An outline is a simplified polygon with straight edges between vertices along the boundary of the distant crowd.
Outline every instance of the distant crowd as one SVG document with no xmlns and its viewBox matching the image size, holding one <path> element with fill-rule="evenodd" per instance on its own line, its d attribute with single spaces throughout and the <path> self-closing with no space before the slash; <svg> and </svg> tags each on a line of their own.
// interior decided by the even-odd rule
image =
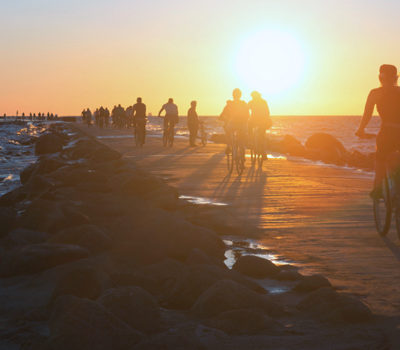
<svg viewBox="0 0 400 350">
<path fill-rule="evenodd" d="M 15 116 L 7 116 L 6 112 L 5 114 L 4 112 L 3 117 L 4 119 L 9 118 L 24 119 L 40 121 L 49 120 L 56 120 L 58 117 L 58 115 L 53 113 L 48 112 L 47 114 L 38 112 L 40 113 L 36 114 L 37 113 L 29 113 L 29 115 L 25 115 L 25 113 L 19 114 L 18 111 L 17 111 Z"/>
</svg>

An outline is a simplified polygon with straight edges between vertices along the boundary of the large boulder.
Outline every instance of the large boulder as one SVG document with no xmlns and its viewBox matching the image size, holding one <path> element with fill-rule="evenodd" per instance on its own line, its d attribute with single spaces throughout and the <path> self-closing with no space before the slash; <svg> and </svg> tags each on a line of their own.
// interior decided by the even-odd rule
<svg viewBox="0 0 400 350">
<path fill-rule="evenodd" d="M 261 311 L 253 309 L 239 309 L 237 310 L 227 311 L 220 314 L 207 321 L 206 324 L 210 327 L 219 329 L 228 334 L 235 335 L 258 334 L 256 333 L 269 334 L 275 334 L 283 331 L 283 327 L 279 323 L 263 313 Z"/>
<path fill-rule="evenodd" d="M 369 155 L 371 154 L 364 154 L 356 150 L 354 150 L 354 151 L 348 154 L 346 158 L 346 162 L 348 166 L 363 169 L 372 170 L 374 169 L 375 159 L 375 154 Z"/>
<path fill-rule="evenodd" d="M 359 300 L 351 296 L 339 293 L 330 288 L 322 288 L 308 295 L 298 304 L 297 309 L 318 319 L 339 324 L 347 323 L 351 324 L 361 322 L 369 322 L 372 318 L 372 314 L 369 308 Z"/>
<path fill-rule="evenodd" d="M 347 152 L 345 148 L 342 143 L 330 134 L 322 133 L 316 133 L 307 139 L 305 146 L 310 153 L 310 157 L 321 160 L 327 163 L 331 163 L 341 165 L 345 163 L 345 159 Z"/>
<path fill-rule="evenodd" d="M 44 175 L 51 173 L 56 170 L 66 165 L 65 161 L 64 161 L 57 157 L 51 156 L 43 156 L 35 163 L 31 164 L 25 168 L 20 172 L 20 179 L 22 184 L 27 183 L 30 177 L 34 174 Z"/>
<path fill-rule="evenodd" d="M 81 139 L 76 142 L 73 146 L 65 149 L 62 154 L 66 157 L 72 160 L 84 159 L 92 161 L 96 163 L 101 162 L 107 162 L 120 159 L 122 154 L 102 144 L 95 139 L 91 138 L 92 139 Z"/>
<path fill-rule="evenodd" d="M 133 328 L 146 333 L 154 333 L 160 328 L 160 310 L 153 296 L 143 289 L 139 287 L 123 287 L 121 288 L 115 288 L 107 290 L 99 299 L 98 302 L 104 306 L 107 310 Z"/>
<path fill-rule="evenodd" d="M 127 324 L 109 312 L 100 304 L 87 299 L 83 299 L 72 296 L 61 296 L 56 300 L 51 317 L 49 321 L 50 338 L 44 348 L 47 350 L 85 350 L 89 349 L 104 350 L 114 349 L 121 350 L 132 348 L 142 339 L 142 334 L 128 326 Z"/>
<path fill-rule="evenodd" d="M 6 277 L 10 276 L 36 273 L 45 270 L 64 264 L 84 258 L 88 257 L 88 251 L 80 247 L 71 245 L 62 245 L 56 244 L 43 243 L 25 246 L 24 246 L 13 251 L 7 254 L 0 263 L 0 276 Z"/>
<path fill-rule="evenodd" d="M 202 264 L 190 266 L 183 272 L 179 278 L 174 281 L 166 295 L 162 301 L 162 305 L 169 308 L 178 309 L 189 309 L 196 301 L 202 293 L 217 282 L 223 280 L 231 280 L 257 293 L 264 294 L 267 292 L 256 283 L 249 280 L 234 271 L 233 271 L 213 265 L 206 265 Z"/>
<path fill-rule="evenodd" d="M 0 209 L 0 237 L 4 236 L 5 235 L 15 227 L 17 214 L 15 209 L 6 207 Z"/>
<path fill-rule="evenodd" d="M 223 280 L 217 282 L 206 290 L 198 299 L 191 309 L 196 316 L 207 318 L 215 316 L 223 312 L 233 310 L 252 308 L 264 311 L 269 315 L 276 316 L 282 316 L 284 311 L 282 306 L 272 301 L 268 296 L 259 294 L 231 280 Z"/>
<path fill-rule="evenodd" d="M 37 197 L 55 188 L 54 183 L 47 178 L 41 175 L 37 174 L 33 174 L 26 183 L 25 182 L 24 188 L 27 194 L 27 198 L 30 199 Z"/>
<path fill-rule="evenodd" d="M 110 238 L 106 232 L 98 227 L 93 225 L 83 225 L 65 229 L 58 232 L 50 237 L 49 241 L 50 243 L 71 244 L 80 246 L 85 248 L 89 251 L 93 253 L 97 253 L 102 252 L 110 248 L 112 243 Z"/>
<path fill-rule="evenodd" d="M 278 143 L 278 148 L 279 152 L 286 154 L 292 155 L 293 156 L 304 157 L 307 153 L 307 151 L 304 145 L 298 140 L 294 137 L 290 135 L 285 135 L 282 140 Z"/>
<path fill-rule="evenodd" d="M 321 275 L 316 274 L 318 275 L 304 276 L 302 277 L 300 281 L 293 289 L 293 290 L 297 292 L 301 292 L 305 293 L 314 291 L 320 288 L 323 288 L 328 287 L 326 288 L 332 287 L 332 286 L 328 279 Z"/>
<path fill-rule="evenodd" d="M 39 137 L 35 145 L 35 154 L 39 155 L 52 153 L 56 153 L 62 151 L 63 147 L 63 139 L 60 137 L 54 134 L 46 134 Z"/>
<path fill-rule="evenodd" d="M 22 246 L 26 245 L 42 243 L 46 241 L 48 237 L 46 233 L 38 231 L 31 230 L 20 228 L 18 228 L 8 233 L 8 234 L 5 238 L 7 244 L 13 246 Z"/>
<path fill-rule="evenodd" d="M 73 268 L 58 280 L 52 295 L 52 303 L 60 296 L 65 295 L 72 295 L 80 298 L 84 298 L 94 300 L 100 296 L 103 290 L 104 284 L 104 277 L 95 269 L 89 266 L 78 266 Z"/>
<path fill-rule="evenodd" d="M 254 278 L 275 278 L 279 274 L 280 270 L 277 266 L 270 261 L 266 259 L 261 258 L 257 256 L 249 255 L 241 255 L 237 260 L 233 266 L 233 269 L 241 273 Z"/>
</svg>

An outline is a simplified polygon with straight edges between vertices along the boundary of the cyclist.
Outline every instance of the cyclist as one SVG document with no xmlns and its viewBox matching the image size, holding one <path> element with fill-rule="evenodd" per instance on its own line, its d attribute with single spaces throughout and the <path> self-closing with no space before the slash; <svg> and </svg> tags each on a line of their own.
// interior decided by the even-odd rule
<svg viewBox="0 0 400 350">
<path fill-rule="evenodd" d="M 164 123 L 164 131 L 165 131 L 170 127 L 172 131 L 172 136 L 174 132 L 174 125 L 178 123 L 179 119 L 178 114 L 178 108 L 176 104 L 174 104 L 173 99 L 171 98 L 170 97 L 167 103 L 163 105 L 158 114 L 158 117 L 161 117 L 161 113 L 165 110 Z"/>
<path fill-rule="evenodd" d="M 251 94 L 252 100 L 248 104 L 251 114 L 248 124 L 248 128 L 249 136 L 253 136 L 253 133 L 257 127 L 260 134 L 262 138 L 263 146 L 264 151 L 265 149 L 265 140 L 266 140 L 265 136 L 266 130 L 272 126 L 272 121 L 270 117 L 270 113 L 268 105 L 266 101 L 262 97 L 260 93 L 254 90 Z M 263 154 L 265 160 L 267 155 Z"/>
<path fill-rule="evenodd" d="M 367 99 L 363 116 L 359 127 L 355 135 L 362 137 L 365 135 L 365 128 L 371 119 L 376 105 L 381 121 L 381 127 L 376 140 L 377 147 L 376 154 L 375 175 L 374 188 L 370 194 L 373 199 L 378 199 L 382 197 L 382 184 L 386 171 L 386 161 L 389 154 L 397 150 L 400 151 L 400 88 L 397 84 L 398 80 L 397 67 L 385 64 L 380 67 L 379 76 L 381 87 L 371 90 Z"/>
<path fill-rule="evenodd" d="M 244 146 L 245 142 L 248 119 L 249 119 L 249 108 L 246 102 L 241 99 L 242 93 L 240 89 L 237 88 L 232 91 L 233 100 L 228 100 L 221 115 L 220 116 L 220 120 L 223 120 L 225 124 L 224 128 L 228 141 L 232 133 L 236 131 L 238 136 L 238 141 Z M 229 142 L 226 151 L 228 154 L 230 151 Z"/>
<path fill-rule="evenodd" d="M 143 137 L 143 144 L 145 140 L 146 126 L 146 105 L 142 102 L 142 98 L 138 96 L 137 101 L 137 103 L 133 105 L 132 109 L 133 119 L 133 123 L 136 130 L 136 135 L 140 132 L 142 133 Z"/>
</svg>

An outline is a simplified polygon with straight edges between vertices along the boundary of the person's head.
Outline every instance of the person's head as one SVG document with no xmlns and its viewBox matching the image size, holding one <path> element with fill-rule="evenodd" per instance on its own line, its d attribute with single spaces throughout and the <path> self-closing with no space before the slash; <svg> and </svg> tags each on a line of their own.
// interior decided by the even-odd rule
<svg viewBox="0 0 400 350">
<path fill-rule="evenodd" d="M 398 75 L 396 66 L 387 64 L 385 64 L 380 66 L 379 75 L 379 79 L 383 87 L 384 86 L 390 86 L 397 85 L 398 79 Z"/>
<path fill-rule="evenodd" d="M 240 99 L 242 95 L 242 93 L 240 89 L 236 88 L 235 88 L 232 93 L 233 99 L 236 100 L 240 100 Z"/>
<path fill-rule="evenodd" d="M 191 101 L 191 107 L 194 108 L 197 106 L 197 101 Z"/>
<path fill-rule="evenodd" d="M 141 103 L 142 102 L 142 98 L 140 97 L 137 98 L 137 103 Z"/>
<path fill-rule="evenodd" d="M 173 103 L 173 101 L 174 103 L 173 98 L 169 98 L 168 101 L 168 103 Z"/>
<path fill-rule="evenodd" d="M 257 91 L 253 91 L 251 94 L 251 96 L 254 100 L 261 99 L 261 94 Z"/>
<path fill-rule="evenodd" d="M 118 107 L 121 107 L 121 104 L 119 104 Z"/>
</svg>

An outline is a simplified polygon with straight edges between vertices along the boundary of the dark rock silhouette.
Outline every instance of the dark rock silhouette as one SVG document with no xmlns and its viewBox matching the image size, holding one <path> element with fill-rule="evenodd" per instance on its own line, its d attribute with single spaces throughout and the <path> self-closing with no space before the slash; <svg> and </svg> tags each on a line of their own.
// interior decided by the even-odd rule
<svg viewBox="0 0 400 350">
<path fill-rule="evenodd" d="M 309 314 L 318 319 L 336 323 L 344 323 L 367 322 L 371 320 L 372 314 L 368 307 L 359 300 L 353 297 L 343 294 L 338 293 L 330 288 L 321 288 L 305 297 L 298 305 L 298 309 Z"/>
<path fill-rule="evenodd" d="M 305 157 L 307 153 L 307 151 L 304 145 L 298 140 L 294 137 L 290 135 L 285 135 L 282 140 L 278 143 L 278 151 L 289 155 L 301 157 Z"/>
<path fill-rule="evenodd" d="M 258 278 L 268 278 L 266 277 L 272 278 L 276 277 L 280 271 L 278 267 L 268 260 L 256 256 L 250 255 L 241 255 L 237 260 L 233 266 L 233 269 L 241 273 L 251 277 Z"/>
<path fill-rule="evenodd" d="M 107 310 L 133 328 L 145 333 L 154 333 L 158 331 L 160 326 L 160 313 L 158 305 L 153 296 L 143 289 L 139 287 L 121 287 L 107 290 L 98 300 Z"/>
<path fill-rule="evenodd" d="M 313 275 L 311 276 L 303 276 L 303 277 L 300 281 L 293 289 L 294 291 L 301 292 L 311 292 L 316 290 L 320 288 L 328 287 L 332 287 L 331 283 L 324 276 L 320 275 Z"/>
<path fill-rule="evenodd" d="M 64 142 L 62 138 L 54 134 L 46 134 L 39 137 L 35 145 L 35 154 L 39 155 L 51 153 L 56 153 L 62 151 Z"/>
<path fill-rule="evenodd" d="M 345 156 L 347 152 L 345 148 L 342 143 L 330 134 L 322 133 L 317 133 L 308 138 L 305 145 L 309 153 L 309 157 L 312 159 L 321 160 L 325 162 L 330 163 L 341 165 L 345 164 Z"/>
</svg>

